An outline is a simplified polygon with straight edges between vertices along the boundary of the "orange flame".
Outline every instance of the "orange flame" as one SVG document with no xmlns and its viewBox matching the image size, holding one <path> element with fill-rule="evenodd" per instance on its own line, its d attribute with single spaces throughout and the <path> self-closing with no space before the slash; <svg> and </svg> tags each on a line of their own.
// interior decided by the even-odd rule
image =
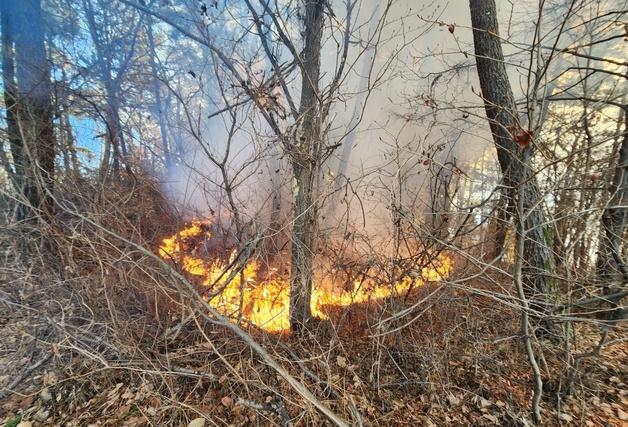
<svg viewBox="0 0 628 427">
<path fill-rule="evenodd" d="M 209 239 L 212 235 L 202 226 L 208 222 L 194 220 L 188 226 L 169 238 L 164 238 L 159 249 L 159 254 L 162 258 L 177 261 L 184 271 L 201 279 L 203 284 L 209 288 L 208 304 L 226 316 L 244 321 L 272 332 L 281 332 L 289 329 L 289 280 L 275 276 L 258 281 L 258 264 L 254 261 L 249 262 L 237 275 L 229 267 L 230 263 L 219 260 L 207 261 L 188 250 L 185 243 L 188 239 Z M 406 276 L 392 285 L 382 285 L 355 281 L 351 290 L 334 291 L 332 286 L 313 286 L 311 302 L 312 315 L 322 319 L 327 319 L 326 306 L 347 306 L 386 298 L 395 295 L 401 295 L 412 289 L 420 286 L 426 281 L 440 281 L 448 276 L 452 266 L 451 258 L 440 254 L 431 266 L 422 268 L 421 277 L 412 277 Z M 230 260 L 236 255 L 233 251 Z"/>
</svg>

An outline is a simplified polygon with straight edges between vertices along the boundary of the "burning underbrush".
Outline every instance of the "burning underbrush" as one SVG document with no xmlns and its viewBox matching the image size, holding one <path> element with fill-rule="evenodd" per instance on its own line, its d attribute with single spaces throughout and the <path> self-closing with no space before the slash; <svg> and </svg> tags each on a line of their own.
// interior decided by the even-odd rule
<svg viewBox="0 0 628 427">
<path fill-rule="evenodd" d="M 285 269 L 267 265 L 254 259 L 241 259 L 243 254 L 232 248 L 215 232 L 216 228 L 210 220 L 194 220 L 187 224 L 178 232 L 167 238 L 163 239 L 158 251 L 161 257 L 174 263 L 196 283 L 201 285 L 203 294 L 209 305 L 217 309 L 223 314 L 235 320 L 254 325 L 271 332 L 280 332 L 289 330 L 289 278 L 282 273 Z M 319 319 L 328 319 L 331 310 L 340 307 L 369 303 L 391 297 L 402 296 L 428 282 L 440 281 L 448 277 L 452 267 L 452 259 L 442 253 L 430 257 L 429 261 L 417 264 L 405 274 L 392 281 L 376 281 L 377 272 L 362 271 L 360 276 L 348 282 L 331 273 L 315 276 L 311 302 L 311 313 Z"/>
<path fill-rule="evenodd" d="M 222 324 L 204 316 L 203 308 L 153 255 L 149 248 L 184 272 L 211 305 L 236 320 L 272 331 L 282 331 L 287 325 L 288 275 L 279 255 L 275 261 L 243 256 L 211 221 L 194 221 L 162 240 L 173 229 L 158 206 L 142 193 L 135 197 L 147 203 L 130 212 L 119 200 L 102 198 L 100 204 L 78 215 L 68 212 L 62 225 L 73 232 L 55 236 L 64 269 L 37 257 L 20 258 L 15 236 L 3 229 L 4 268 L 0 270 L 0 341 L 6 346 L 0 354 L 0 424 L 135 426 L 204 425 L 280 426 L 329 425 L 328 421 L 243 340 Z M 455 279 L 450 257 L 434 253 L 424 261 L 418 256 L 401 259 L 396 273 L 386 264 L 355 255 L 345 263 L 329 263 L 328 274 L 317 277 L 312 308 L 318 317 L 330 319 L 304 334 L 289 336 L 261 333 L 253 337 L 293 377 L 351 425 L 377 426 L 456 425 L 526 425 L 532 379 L 517 338 L 519 311 L 495 301 L 492 291 L 509 288 L 507 279 L 495 273 L 478 275 L 455 253 Z M 560 425 L 566 418 L 583 425 L 619 425 L 620 406 L 625 400 L 623 370 L 628 356 L 623 347 L 587 362 L 582 392 L 557 411 L 553 400 L 557 390 L 549 388 L 542 407 L 549 414 L 547 425 Z M 561 379 L 564 363 L 548 351 L 544 376 Z M 595 345 L 595 330 L 578 330 L 587 337 L 583 351 Z M 363 333 L 339 333 L 339 329 L 355 331 L 356 324 L 367 319 Z M 342 253 L 325 248 L 325 257 Z M 145 251 L 130 242 L 141 239 Z M 449 276 L 447 283 L 431 283 Z"/>
</svg>

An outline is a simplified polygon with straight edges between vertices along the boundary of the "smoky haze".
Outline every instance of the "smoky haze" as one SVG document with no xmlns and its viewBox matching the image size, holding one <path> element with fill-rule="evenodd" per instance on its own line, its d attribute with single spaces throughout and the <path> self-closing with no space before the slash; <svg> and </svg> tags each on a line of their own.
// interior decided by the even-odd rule
<svg viewBox="0 0 628 427">
<path fill-rule="evenodd" d="M 346 75 L 329 115 L 325 144 L 332 149 L 319 176 L 318 199 L 321 206 L 321 230 L 329 235 L 343 235 L 347 226 L 374 236 L 389 236 L 396 211 L 402 211 L 419 221 L 428 212 L 440 210 L 428 196 L 436 181 L 461 170 L 463 179 L 476 180 L 467 174 L 470 165 L 480 158 L 488 160 L 490 170 L 495 171 L 492 143 L 485 118 L 475 65 L 468 7 L 457 1 L 435 5 L 431 2 L 394 1 L 389 9 L 380 1 L 360 1 L 355 6 Z M 229 203 L 235 204 L 245 218 L 261 228 L 269 224 L 274 206 L 280 206 L 280 220 L 284 225 L 289 217 L 292 186 L 291 171 L 280 142 L 274 138 L 251 103 L 238 108 L 234 115 L 235 125 L 225 113 L 207 120 L 206 116 L 239 98 L 227 83 L 217 89 L 216 77 L 231 80 L 205 47 L 197 45 L 191 48 L 199 59 L 186 65 L 195 75 L 186 74 L 184 80 L 189 86 L 181 88 L 190 119 L 175 125 L 186 142 L 186 153 L 167 178 L 165 187 L 172 200 L 191 216 L 213 215 L 228 224 L 232 217 Z M 529 42 L 529 32 L 533 25 L 529 15 L 533 2 L 519 2 L 515 5 L 500 2 L 498 10 L 511 82 L 518 98 L 524 94 L 518 67 L 524 67 L 528 58 L 518 47 L 520 43 Z M 236 66 L 253 81 L 260 83 L 272 70 L 256 36 L 248 34 L 233 54 Z M 327 22 L 323 46 L 321 87 L 328 86 L 338 66 L 338 28 L 332 33 Z M 231 38 L 242 34 L 242 29 L 223 14 L 224 25 L 231 33 L 218 37 L 224 50 L 230 51 Z M 336 28 L 344 22 L 345 1 L 335 1 L 332 6 L 336 16 L 332 23 Z M 289 107 L 280 90 L 276 90 L 279 116 L 286 116 Z M 301 81 L 296 75 L 289 79 L 291 92 L 298 98 Z M 226 177 L 215 163 L 225 159 Z M 234 198 L 230 202 L 225 191 L 225 178 Z M 290 118 L 278 120 L 286 129 L 290 124 Z M 299 28 L 293 27 L 293 38 L 297 38 Z M 281 60 L 283 54 L 277 46 L 277 57 Z"/>
</svg>

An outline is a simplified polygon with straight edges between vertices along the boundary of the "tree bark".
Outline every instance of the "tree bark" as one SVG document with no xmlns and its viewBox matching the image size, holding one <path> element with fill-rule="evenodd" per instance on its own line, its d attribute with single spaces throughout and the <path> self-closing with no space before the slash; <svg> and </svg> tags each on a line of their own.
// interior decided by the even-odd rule
<svg viewBox="0 0 628 427">
<path fill-rule="evenodd" d="M 9 135 L 17 180 L 20 191 L 30 206 L 22 205 L 18 210 L 18 219 L 26 219 L 34 215 L 31 207 L 40 212 L 44 219 L 49 219 L 53 212 L 53 200 L 51 196 L 54 181 L 55 141 L 52 117 L 51 88 L 49 67 L 45 50 L 44 31 L 40 0 L 25 0 L 18 2 L 2 2 L 3 26 L 3 57 L 7 62 L 3 64 L 3 75 L 5 86 L 5 97 Z M 12 45 L 14 49 L 14 56 L 10 55 Z"/>
<path fill-rule="evenodd" d="M 118 89 L 110 76 L 105 75 L 105 89 L 107 100 L 106 114 L 107 136 L 113 155 L 112 173 L 114 177 L 119 178 L 120 166 L 122 163 L 129 177 L 133 175 L 128 159 L 128 155 L 120 117 L 120 103 L 118 93 Z"/>
<path fill-rule="evenodd" d="M 65 124 L 64 127 L 66 133 L 67 143 L 67 148 L 70 154 L 70 158 L 73 172 L 73 175 L 75 179 L 80 177 L 80 165 L 77 154 L 77 148 L 76 141 L 74 137 L 72 126 L 69 119 L 69 115 L 66 113 L 62 118 Z"/>
<path fill-rule="evenodd" d="M 294 176 L 293 199 L 293 231 L 291 253 L 290 318 L 291 331 L 297 331 L 305 326 L 311 318 L 312 269 L 315 247 L 317 208 L 315 199 L 317 178 L 321 159 L 321 134 L 319 89 L 321 42 L 323 27 L 324 0 L 305 0 L 305 46 L 302 53 L 301 86 L 301 96 L 299 110 L 299 123 L 296 132 L 296 139 L 291 155 Z"/>
<path fill-rule="evenodd" d="M 28 182 L 26 178 L 26 173 L 30 168 L 29 159 L 26 155 L 20 133 L 17 115 L 17 87 L 15 79 L 14 46 L 14 19 L 10 16 L 11 12 L 8 2 L 0 2 L 0 7 L 2 30 L 2 53 L 4 98 L 6 114 L 8 142 L 13 162 L 13 167 L 7 164 L 5 165 L 17 193 L 23 196 L 31 205 L 33 204 L 32 195 L 36 194 L 32 188 L 27 188 Z M 19 204 L 16 213 L 17 220 L 24 220 L 30 210 L 27 204 Z"/>
<path fill-rule="evenodd" d="M 606 295 L 619 294 L 628 290 L 628 266 L 624 257 L 624 237 L 628 228 L 628 121 L 627 106 L 623 110 L 624 126 L 624 132 L 613 177 L 612 183 L 609 189 L 610 197 L 602 216 L 597 266 L 598 277 Z M 628 309 L 618 304 L 622 297 L 608 300 L 612 310 L 609 316 L 610 321 L 618 321 L 624 319 L 628 313 Z"/>
<path fill-rule="evenodd" d="M 548 243 L 544 215 L 539 205 L 542 198 L 536 179 L 530 166 L 533 135 L 526 135 L 520 124 L 512 89 L 510 85 L 505 67 L 497 20 L 496 8 L 494 0 L 470 0 L 470 7 L 477 67 L 486 113 L 496 148 L 502 175 L 505 217 L 510 216 L 514 213 L 515 200 L 521 196 L 525 221 L 526 236 L 524 248 L 526 263 L 523 269 L 524 285 L 526 296 L 532 300 L 531 307 L 544 312 L 555 293 L 555 284 L 547 273 L 553 270 L 553 259 Z M 516 136 L 522 137 L 525 143 L 515 143 Z M 498 235 L 506 236 L 503 229 Z M 503 220 L 499 227 L 505 225 Z M 524 140 L 529 137 L 530 141 Z"/>
</svg>

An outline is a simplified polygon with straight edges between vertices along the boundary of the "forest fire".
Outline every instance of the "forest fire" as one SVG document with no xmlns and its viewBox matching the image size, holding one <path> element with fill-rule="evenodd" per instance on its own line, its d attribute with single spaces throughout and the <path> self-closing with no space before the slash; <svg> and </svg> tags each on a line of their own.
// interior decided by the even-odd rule
<svg viewBox="0 0 628 427">
<path fill-rule="evenodd" d="M 271 332 L 281 332 L 289 329 L 289 280 L 278 275 L 275 268 L 261 276 L 259 263 L 251 260 L 238 272 L 232 264 L 236 256 L 235 250 L 226 257 L 208 256 L 197 249 L 212 237 L 210 229 L 211 221 L 194 220 L 173 236 L 163 239 L 159 249 L 159 254 L 162 258 L 176 262 L 186 273 L 199 279 L 207 289 L 205 295 L 210 305 L 228 317 L 250 323 Z M 335 289 L 329 278 L 313 285 L 311 304 L 312 314 L 321 319 L 327 319 L 326 307 L 335 306 L 345 307 L 350 305 L 379 300 L 397 295 L 402 295 L 428 282 L 441 280 L 447 277 L 452 267 L 451 258 L 441 254 L 433 261 L 431 266 L 421 268 L 421 277 L 405 277 L 392 284 L 375 284 L 365 280 L 353 282 L 352 289 Z"/>
</svg>

